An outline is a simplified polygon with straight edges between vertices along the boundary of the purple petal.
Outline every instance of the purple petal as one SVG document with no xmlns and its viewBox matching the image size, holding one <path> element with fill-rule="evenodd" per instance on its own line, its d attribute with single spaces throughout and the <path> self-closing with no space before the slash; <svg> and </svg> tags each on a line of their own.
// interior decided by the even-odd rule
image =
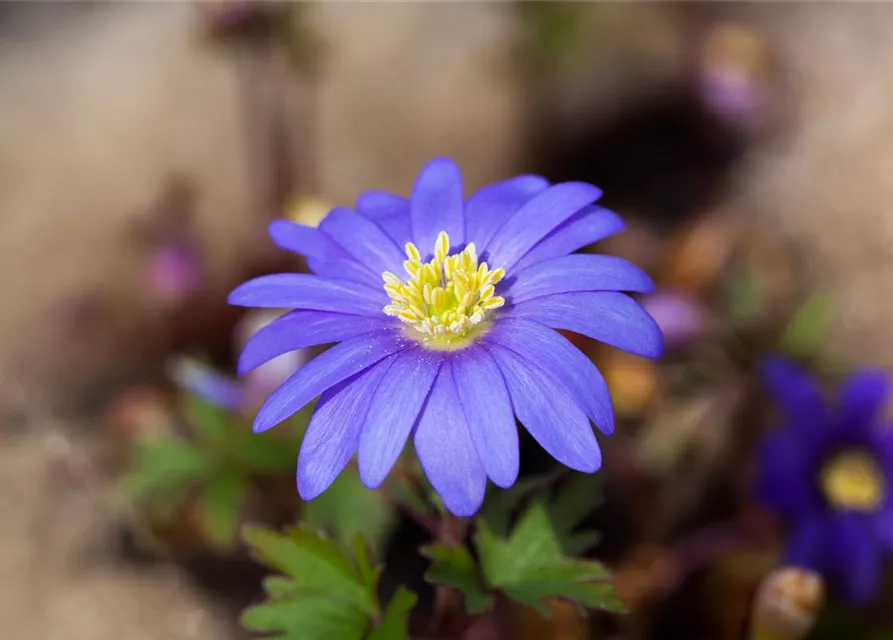
<svg viewBox="0 0 893 640">
<path fill-rule="evenodd" d="M 527 360 L 534 362 L 556 381 L 560 382 L 603 433 L 610 435 L 614 429 L 612 402 L 606 382 L 592 361 L 588 358 L 563 336 L 543 325 L 529 320 L 504 318 L 484 337 L 485 341 L 501 345 Z"/>
<path fill-rule="evenodd" d="M 549 187 L 535 196 L 525 204 L 498 230 L 487 247 L 488 263 L 494 268 L 500 267 L 509 270 L 535 245 L 559 225 L 601 196 L 601 191 L 595 186 L 580 182 L 566 182 Z"/>
<path fill-rule="evenodd" d="M 539 262 L 565 255 L 592 244 L 622 230 L 626 224 L 614 213 L 598 206 L 591 206 L 585 208 L 558 226 L 521 258 L 515 266 L 515 270 L 519 271 Z"/>
<path fill-rule="evenodd" d="M 459 167 L 449 158 L 438 158 L 429 162 L 421 171 L 414 185 L 410 200 L 410 214 L 412 230 L 415 243 L 424 258 L 433 251 L 436 239 L 440 231 L 447 231 L 453 246 L 460 246 L 464 244 L 465 230 L 462 176 Z"/>
<path fill-rule="evenodd" d="M 315 274 L 328 279 L 346 280 L 364 285 L 378 292 L 382 287 L 381 275 L 373 273 L 348 256 L 345 260 L 326 261 L 315 258 L 306 258 L 307 265 Z"/>
<path fill-rule="evenodd" d="M 622 291 L 649 292 L 653 290 L 653 283 L 648 275 L 636 266 L 621 258 L 607 255 L 597 255 L 578 254 L 568 255 L 538 263 L 520 272 L 515 272 L 510 279 L 510 284 L 500 295 L 506 296 L 515 304 L 547 295 L 583 291 Z"/>
<path fill-rule="evenodd" d="M 380 190 L 370 190 L 359 195 L 356 201 L 356 208 L 359 213 L 372 219 L 376 219 L 393 215 L 398 214 L 408 215 L 409 207 L 409 202 L 407 198 L 388 192 Z"/>
<path fill-rule="evenodd" d="M 887 424 L 879 424 L 872 430 L 867 439 L 867 445 L 875 455 L 885 475 L 889 486 L 893 486 L 893 425 Z M 893 493 L 887 492 L 887 504 L 893 513 Z"/>
<path fill-rule="evenodd" d="M 875 528 L 877 537 L 887 549 L 887 551 L 893 553 L 893 499 L 888 495 L 886 503 L 876 517 Z M 890 481 L 888 476 L 888 483 Z"/>
<path fill-rule="evenodd" d="M 786 516 L 798 516 L 821 507 L 821 500 L 815 485 L 811 463 L 813 451 L 794 430 L 786 429 L 779 429 L 766 434 L 758 446 L 757 455 L 756 496 L 761 503 L 774 509 Z"/>
<path fill-rule="evenodd" d="M 290 273 L 267 275 L 247 281 L 231 292 L 228 298 L 229 304 L 236 306 L 287 309 L 307 309 L 359 315 L 381 316 L 383 307 L 388 301 L 384 290 L 378 291 L 354 282 L 330 279 L 315 275 Z"/>
<path fill-rule="evenodd" d="M 340 246 L 316 228 L 297 224 L 287 220 L 279 219 L 270 223 L 268 227 L 269 234 L 276 245 L 283 249 L 312 258 L 329 261 L 348 259 L 350 258 Z"/>
<path fill-rule="evenodd" d="M 358 459 L 360 476 L 364 484 L 371 489 L 377 488 L 384 480 L 399 456 L 422 408 L 443 361 L 443 354 L 418 347 L 401 354 L 389 369 L 373 399 L 360 436 Z"/>
<path fill-rule="evenodd" d="M 254 421 L 254 432 L 265 431 L 291 416 L 324 391 L 349 377 L 354 375 L 390 355 L 405 350 L 410 346 L 399 333 L 392 331 L 382 331 L 352 338 L 334 346 L 302 367 L 271 395 L 260 409 Z"/>
<path fill-rule="evenodd" d="M 589 420 L 563 385 L 556 383 L 543 369 L 503 347 L 488 343 L 487 348 L 499 367 L 507 386 L 515 413 L 520 421 L 537 442 L 559 462 L 572 469 L 583 472 L 595 472 L 601 467 L 601 453 Z"/>
<path fill-rule="evenodd" d="M 827 577 L 829 572 L 828 551 L 828 527 L 830 523 L 827 518 L 815 515 L 810 515 L 798 521 L 788 536 L 785 564 L 796 567 L 812 569 L 821 573 Z"/>
<path fill-rule="evenodd" d="M 866 604 L 876 596 L 880 585 L 880 568 L 881 558 L 868 515 L 855 513 L 844 513 L 837 516 L 833 524 L 833 550 L 836 561 L 834 569 L 841 579 L 846 597 L 852 604 Z"/>
<path fill-rule="evenodd" d="M 406 242 L 412 241 L 410 225 L 410 209 L 409 200 L 401 196 L 382 191 L 369 191 L 360 195 L 357 200 L 356 206 L 359 213 L 372 219 L 402 248 Z"/>
<path fill-rule="evenodd" d="M 460 517 L 470 517 L 479 510 L 484 497 L 487 477 L 471 438 L 450 370 L 445 367 L 435 380 L 415 431 L 414 442 L 419 460 L 433 487 L 441 497 L 449 511 Z"/>
<path fill-rule="evenodd" d="M 519 470 L 519 444 L 517 427 L 510 399 L 500 370 L 487 351 L 479 346 L 473 345 L 455 354 L 450 361 L 459 401 L 462 407 L 475 448 L 486 473 L 496 485 L 505 488 L 512 486 L 517 478 Z"/>
<path fill-rule="evenodd" d="M 390 356 L 356 375 L 330 388 L 322 394 L 313 414 L 302 443 L 298 460 L 297 483 L 299 493 L 304 500 L 311 500 L 326 490 L 345 467 L 356 450 L 362 426 L 372 398 L 382 379 L 396 356 Z"/>
<path fill-rule="evenodd" d="M 876 425 L 878 419 L 886 407 L 889 399 L 890 385 L 888 376 L 884 371 L 867 369 L 856 372 L 843 383 L 840 393 L 840 412 L 841 422 L 848 430 L 867 431 Z"/>
<path fill-rule="evenodd" d="M 379 317 L 350 315 L 337 313 L 302 310 L 298 310 L 289 313 L 273 321 L 255 333 L 247 342 L 239 359 L 239 376 L 282 354 L 299 349 L 340 341 L 377 330 L 383 329 L 393 324 L 393 320 L 383 314 Z"/>
<path fill-rule="evenodd" d="M 401 250 L 387 234 L 376 224 L 369 219 L 343 207 L 332 210 L 320 224 L 320 231 L 339 244 L 354 259 L 379 277 L 385 271 L 400 272 L 405 257 Z"/>
<path fill-rule="evenodd" d="M 659 358 L 663 350 L 663 340 L 659 327 L 641 306 L 625 294 L 613 292 L 581 292 L 551 295 L 519 304 L 504 312 L 507 317 L 525 318 L 539 322 L 551 328 L 562 329 L 575 332 L 635 354 L 651 358 Z"/>
<path fill-rule="evenodd" d="M 479 253 L 483 253 L 496 231 L 531 198 L 549 186 L 548 180 L 537 175 L 522 175 L 499 182 L 480 189 L 466 203 L 466 240 L 475 242 Z"/>
<path fill-rule="evenodd" d="M 826 413 L 821 389 L 817 381 L 801 368 L 786 358 L 773 356 L 764 359 L 760 365 L 760 373 L 767 391 L 792 427 L 816 434 L 822 430 L 826 424 Z"/>
</svg>

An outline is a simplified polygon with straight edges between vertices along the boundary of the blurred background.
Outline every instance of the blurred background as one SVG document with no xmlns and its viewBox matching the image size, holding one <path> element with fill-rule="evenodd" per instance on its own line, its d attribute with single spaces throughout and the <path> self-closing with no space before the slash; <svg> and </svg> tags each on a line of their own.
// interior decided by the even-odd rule
<svg viewBox="0 0 893 640">
<path fill-rule="evenodd" d="M 551 622 L 530 616 L 517 638 L 743 638 L 757 583 L 777 564 L 786 529 L 752 498 L 756 443 L 774 416 L 754 373 L 760 356 L 781 350 L 829 380 L 857 365 L 893 366 L 889 291 L 893 270 L 893 180 L 893 4 L 797 3 L 336 2 L 283 4 L 222 1 L 172 4 L 10 3 L 0 5 L 0 566 L 0 621 L 9 637 L 77 640 L 245 638 L 236 621 L 242 608 L 257 599 L 263 570 L 233 540 L 240 522 L 277 525 L 305 517 L 335 530 L 373 526 L 389 568 L 386 583 L 421 585 L 425 566 L 413 547 L 425 539 L 388 507 L 372 502 L 358 525 L 332 515 L 366 496 L 348 483 L 308 516 L 293 487 L 297 442 L 265 442 L 224 479 L 196 471 L 209 450 L 193 428 L 217 409 L 244 418 L 272 386 L 313 354 L 280 359 L 254 379 L 235 382 L 233 358 L 249 333 L 271 319 L 226 306 L 226 292 L 251 275 L 305 268 L 270 242 L 265 225 L 278 216 L 314 225 L 330 205 L 351 205 L 361 191 L 376 188 L 407 194 L 418 169 L 432 156 L 451 156 L 463 167 L 468 191 L 521 171 L 596 183 L 629 227 L 594 250 L 625 256 L 650 272 L 659 290 L 643 301 L 662 326 L 671 349 L 656 363 L 576 340 L 605 372 L 621 421 L 604 446 L 603 499 L 590 518 L 603 537 L 591 553 L 610 564 L 632 612 L 623 620 L 582 621 L 558 604 Z M 865 610 L 838 604 L 832 594 L 811 637 L 888 638 L 893 588 L 882 591 Z M 205 482 L 219 490 L 216 504 L 182 495 L 183 486 Z M 146 448 L 146 439 L 185 433 L 193 448 Z M 250 431 L 245 420 L 231 432 L 230 449 Z"/>
</svg>

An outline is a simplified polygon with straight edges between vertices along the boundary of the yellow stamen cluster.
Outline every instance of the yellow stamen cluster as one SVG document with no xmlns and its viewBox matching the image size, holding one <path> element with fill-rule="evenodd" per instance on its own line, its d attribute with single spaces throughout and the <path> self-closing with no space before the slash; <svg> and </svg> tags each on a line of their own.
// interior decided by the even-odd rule
<svg viewBox="0 0 893 640">
<path fill-rule="evenodd" d="M 486 262 L 479 264 L 474 243 L 470 243 L 459 253 L 448 256 L 450 243 L 448 234 L 442 231 L 436 239 L 433 259 L 423 263 L 419 250 L 412 242 L 405 245 L 407 257 L 403 265 L 410 278 L 405 283 L 397 276 L 389 272 L 383 273 L 384 287 L 392 302 L 383 308 L 385 313 L 398 318 L 427 339 L 433 339 L 447 346 L 453 341 L 463 338 L 477 325 L 484 321 L 489 311 L 501 307 L 505 302 L 503 298 L 495 295 L 495 285 L 506 275 L 503 269 L 490 270 Z"/>
<path fill-rule="evenodd" d="M 840 453 L 824 465 L 821 474 L 821 486 L 826 498 L 833 507 L 869 513 L 875 512 L 882 505 L 885 495 L 885 484 L 883 475 L 875 460 L 865 452 L 851 450 Z"/>
</svg>

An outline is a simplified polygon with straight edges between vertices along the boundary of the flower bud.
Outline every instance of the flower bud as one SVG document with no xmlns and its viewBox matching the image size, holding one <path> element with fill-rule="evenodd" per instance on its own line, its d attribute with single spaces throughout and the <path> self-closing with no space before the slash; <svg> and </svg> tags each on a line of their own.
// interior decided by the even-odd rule
<svg viewBox="0 0 893 640">
<path fill-rule="evenodd" d="M 770 573 L 758 587 L 753 607 L 751 626 L 751 640 L 799 640 L 805 637 L 813 627 L 824 602 L 825 591 L 823 580 L 819 574 L 811 570 L 794 567 L 783 567 Z"/>
</svg>

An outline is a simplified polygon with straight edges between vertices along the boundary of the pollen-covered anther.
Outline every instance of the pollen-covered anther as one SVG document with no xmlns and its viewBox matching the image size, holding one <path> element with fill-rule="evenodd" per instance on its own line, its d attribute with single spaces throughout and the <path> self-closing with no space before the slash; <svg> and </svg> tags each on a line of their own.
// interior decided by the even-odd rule
<svg viewBox="0 0 893 640">
<path fill-rule="evenodd" d="M 424 336 L 451 339 L 462 338 L 474 327 L 485 320 L 489 312 L 504 305 L 505 300 L 495 294 L 495 286 L 506 275 L 503 269 L 490 270 L 486 262 L 479 263 L 475 245 L 471 242 L 459 253 L 449 255 L 450 242 L 448 234 L 442 231 L 436 239 L 433 258 L 428 262 L 422 262 L 419 250 L 413 243 L 407 243 L 405 247 L 407 258 L 402 265 L 410 277 L 405 283 L 391 272 L 382 273 L 384 288 L 392 302 L 383 308 L 385 313 L 398 318 Z"/>
</svg>

